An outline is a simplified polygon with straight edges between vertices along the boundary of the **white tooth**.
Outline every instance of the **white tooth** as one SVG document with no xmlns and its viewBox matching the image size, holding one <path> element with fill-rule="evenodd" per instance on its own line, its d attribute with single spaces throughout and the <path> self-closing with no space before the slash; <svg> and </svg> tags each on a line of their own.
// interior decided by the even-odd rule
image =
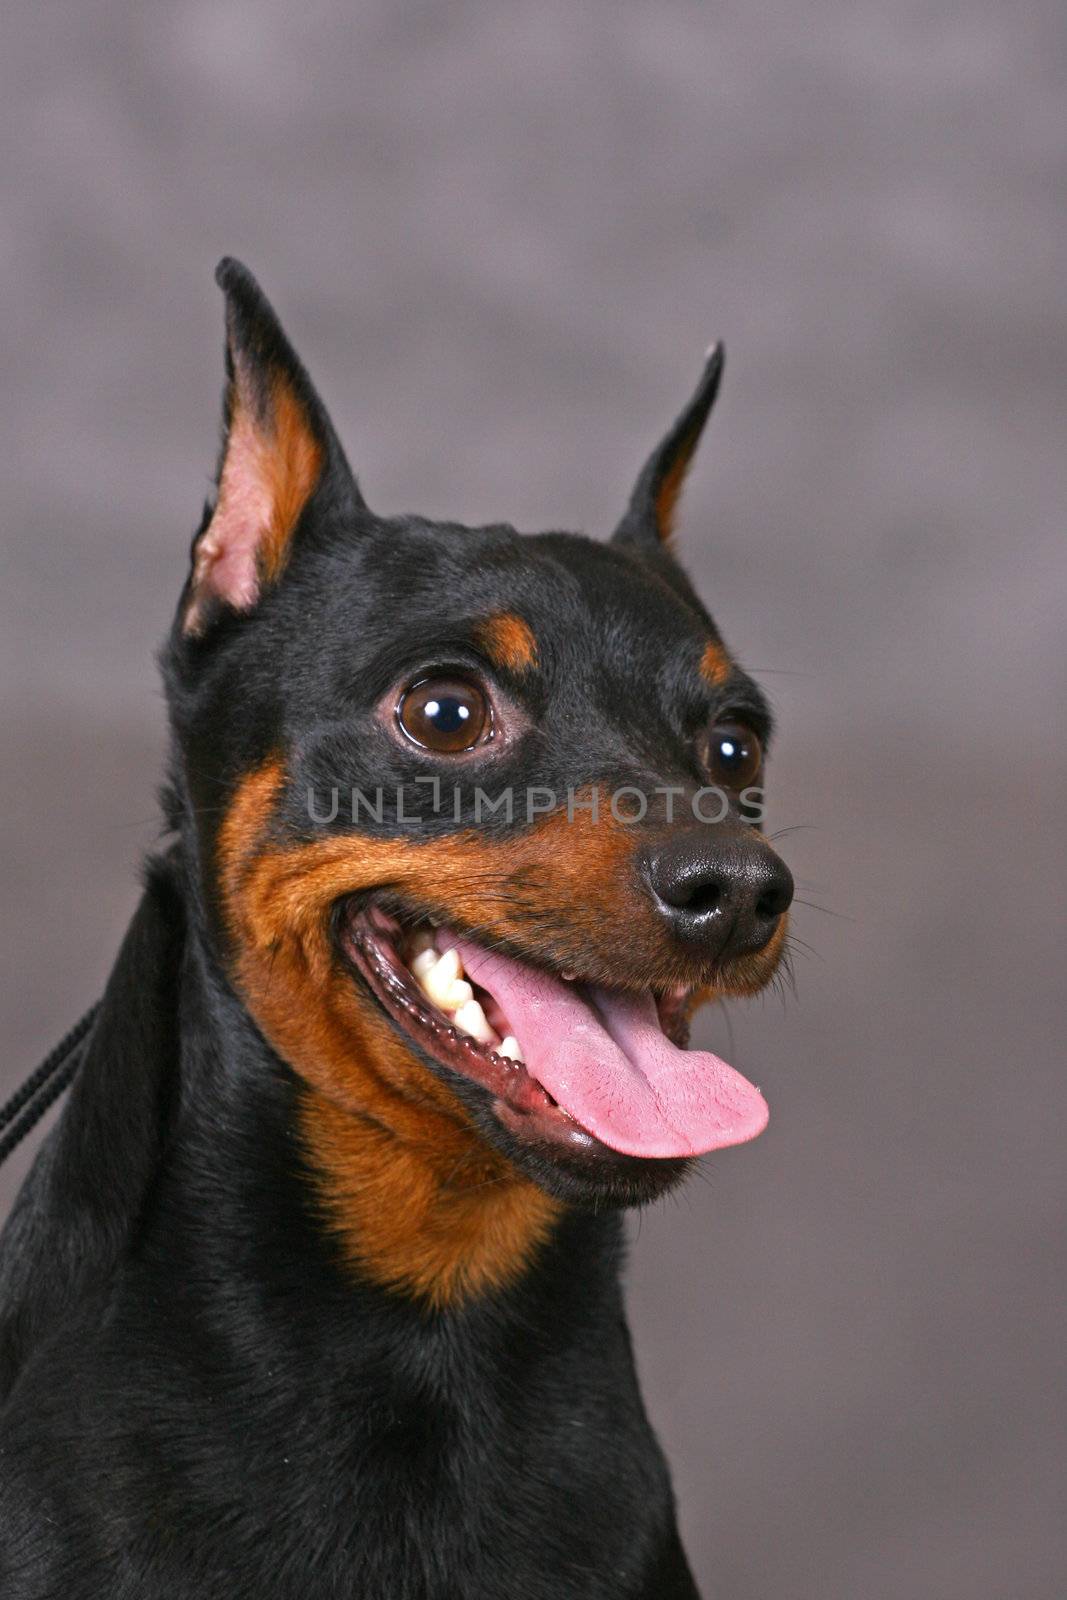
<svg viewBox="0 0 1067 1600">
<path fill-rule="evenodd" d="M 446 952 L 422 973 L 418 974 L 420 986 L 433 1003 L 442 1007 L 446 1006 L 453 984 L 462 976 L 462 967 L 458 953 L 453 949 Z"/>
<path fill-rule="evenodd" d="M 470 983 L 461 979 L 457 979 L 451 984 L 446 997 L 441 1003 L 441 1008 L 452 1013 L 473 999 L 473 990 Z"/>
<path fill-rule="evenodd" d="M 455 1027 L 482 1043 L 496 1043 L 496 1035 L 489 1023 L 478 1000 L 471 999 L 458 1008 L 453 1017 Z"/>
<path fill-rule="evenodd" d="M 463 976 L 463 966 L 457 949 L 450 947 L 439 957 L 438 968 L 442 973 L 446 973 L 450 981 Z"/>
<path fill-rule="evenodd" d="M 524 1057 L 515 1035 L 506 1035 L 497 1048 L 496 1053 L 506 1058 L 524 1064 Z"/>
<path fill-rule="evenodd" d="M 437 963 L 438 957 L 434 949 L 430 947 L 419 952 L 410 960 L 409 965 L 411 970 L 420 981 Z"/>
</svg>

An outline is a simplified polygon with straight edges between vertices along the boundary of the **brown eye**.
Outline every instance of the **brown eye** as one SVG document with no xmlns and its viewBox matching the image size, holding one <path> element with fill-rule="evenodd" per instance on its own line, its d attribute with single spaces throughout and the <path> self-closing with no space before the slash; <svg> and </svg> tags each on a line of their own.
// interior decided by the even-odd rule
<svg viewBox="0 0 1067 1600">
<path fill-rule="evenodd" d="M 707 763 L 713 782 L 728 788 L 739 790 L 753 784 L 759 775 L 762 761 L 762 749 L 758 738 L 752 729 L 739 722 L 725 721 L 714 725 L 708 734 Z"/>
<path fill-rule="evenodd" d="M 418 683 L 406 691 L 397 707 L 397 717 L 403 731 L 413 742 L 426 749 L 442 753 L 457 753 L 470 749 L 486 738 L 492 727 L 487 698 L 473 682 L 457 678 L 434 678 Z"/>
</svg>

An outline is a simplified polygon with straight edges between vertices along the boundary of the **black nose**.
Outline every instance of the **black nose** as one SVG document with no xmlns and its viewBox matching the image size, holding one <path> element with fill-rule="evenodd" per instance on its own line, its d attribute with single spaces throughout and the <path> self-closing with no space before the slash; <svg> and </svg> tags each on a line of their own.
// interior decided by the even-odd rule
<svg viewBox="0 0 1067 1600">
<path fill-rule="evenodd" d="M 781 916 L 791 904 L 794 888 L 792 874 L 774 851 L 752 830 L 715 838 L 704 828 L 700 832 L 677 835 L 652 850 L 645 858 L 644 874 L 657 907 L 678 937 L 716 956 L 754 953 L 769 943 Z"/>
</svg>

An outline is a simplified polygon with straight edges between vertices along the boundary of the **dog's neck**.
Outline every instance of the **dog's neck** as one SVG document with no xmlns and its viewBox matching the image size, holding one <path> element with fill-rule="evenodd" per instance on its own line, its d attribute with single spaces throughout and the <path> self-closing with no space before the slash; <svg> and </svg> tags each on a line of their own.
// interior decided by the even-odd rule
<svg viewBox="0 0 1067 1600">
<path fill-rule="evenodd" d="M 520 1275 L 499 1289 L 458 1297 L 452 1305 L 382 1284 L 380 1273 L 361 1273 L 310 1165 L 302 1130 L 308 1102 L 306 1089 L 270 1049 L 219 968 L 185 887 L 179 857 L 156 867 L 112 976 L 98 1028 L 49 1166 L 66 1168 L 62 1192 L 68 1209 L 83 1195 L 85 1212 L 101 1222 L 77 1276 L 100 1275 L 136 1237 L 139 1272 L 158 1274 L 162 1296 L 181 1292 L 185 1311 L 211 1321 L 211 1295 L 242 1299 L 268 1340 L 311 1315 L 308 1337 L 326 1338 L 334 1352 L 346 1338 L 359 1346 L 367 1320 L 415 1328 L 541 1325 L 545 1340 L 565 1341 L 569 1308 L 583 1325 L 600 1305 L 608 1316 L 619 1315 L 617 1279 L 621 1229 L 617 1215 L 562 1214 Z M 354 1129 L 355 1148 L 381 1162 L 391 1155 Z M 100 1169 L 114 1175 L 107 1193 L 108 1215 L 101 1217 Z M 423 1216 L 431 1233 L 456 1218 Z"/>
</svg>

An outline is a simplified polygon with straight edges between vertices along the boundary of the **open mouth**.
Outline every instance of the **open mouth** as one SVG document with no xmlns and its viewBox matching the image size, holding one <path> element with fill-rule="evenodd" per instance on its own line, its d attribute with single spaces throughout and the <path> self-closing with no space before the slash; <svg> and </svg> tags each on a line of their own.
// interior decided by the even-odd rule
<svg viewBox="0 0 1067 1600">
<path fill-rule="evenodd" d="M 685 1050 L 687 991 L 636 993 L 582 982 L 515 959 L 430 920 L 403 921 L 373 902 L 345 912 L 342 947 L 389 1015 L 430 1057 L 481 1086 L 490 1095 L 495 1115 L 514 1135 L 543 1144 L 579 1148 L 598 1143 L 624 1155 L 657 1159 L 694 1156 L 751 1139 L 764 1129 L 769 1112 L 760 1091 L 713 1053 Z"/>
</svg>

